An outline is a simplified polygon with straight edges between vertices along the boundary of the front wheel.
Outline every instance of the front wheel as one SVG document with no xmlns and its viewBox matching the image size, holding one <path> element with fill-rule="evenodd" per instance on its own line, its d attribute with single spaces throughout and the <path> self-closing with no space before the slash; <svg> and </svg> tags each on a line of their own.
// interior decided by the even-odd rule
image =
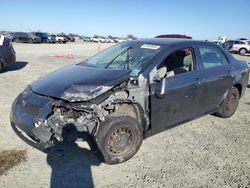
<svg viewBox="0 0 250 188">
<path fill-rule="evenodd" d="M 238 106 L 240 96 L 239 91 L 236 87 L 233 86 L 229 91 L 227 94 L 226 98 L 223 101 L 218 110 L 215 114 L 220 117 L 225 118 L 231 117 L 234 113 L 236 110 Z"/>
<path fill-rule="evenodd" d="M 130 116 L 118 116 L 114 117 L 108 117 L 104 123 L 102 123 L 97 131 L 95 138 L 98 149 L 99 156 L 105 163 L 110 164 L 117 164 L 126 161 L 135 155 L 141 145 L 143 137 L 143 133 L 142 128 L 138 121 L 134 118 Z"/>
</svg>

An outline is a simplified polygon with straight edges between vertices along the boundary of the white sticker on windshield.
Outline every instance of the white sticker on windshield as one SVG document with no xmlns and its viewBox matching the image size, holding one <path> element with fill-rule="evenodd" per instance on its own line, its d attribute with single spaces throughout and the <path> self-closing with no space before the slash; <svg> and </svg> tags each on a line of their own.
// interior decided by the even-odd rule
<svg viewBox="0 0 250 188">
<path fill-rule="evenodd" d="M 144 44 L 139 48 L 143 48 L 156 50 L 160 48 L 160 46 L 156 45 Z"/>
</svg>

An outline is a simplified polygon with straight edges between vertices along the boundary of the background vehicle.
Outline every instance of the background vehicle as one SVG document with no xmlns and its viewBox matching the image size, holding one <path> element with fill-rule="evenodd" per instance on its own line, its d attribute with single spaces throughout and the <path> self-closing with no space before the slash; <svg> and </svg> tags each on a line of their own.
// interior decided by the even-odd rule
<svg viewBox="0 0 250 188">
<path fill-rule="evenodd" d="M 243 55 L 247 53 L 250 53 L 250 41 L 246 40 L 232 40 L 225 42 L 222 46 L 226 49 L 231 52 L 240 53 L 238 54 Z"/>
<path fill-rule="evenodd" d="M 68 40 L 64 37 L 53 34 L 52 33 L 51 37 L 55 38 L 56 42 L 59 43 L 66 43 L 67 41 Z"/>
<path fill-rule="evenodd" d="M 62 34 L 57 34 L 58 37 L 64 37 L 65 38 L 67 42 L 74 42 L 75 40 L 75 38 L 71 36 L 61 33 Z"/>
<path fill-rule="evenodd" d="M 2 35 L 0 35 L 0 71 L 4 68 L 15 63 L 16 59 L 16 53 L 12 45 L 11 40 L 11 39 L 6 37 Z"/>
<path fill-rule="evenodd" d="M 91 41 L 94 42 L 98 42 L 105 43 L 106 41 L 107 40 L 103 37 L 99 36 L 95 36 L 91 38 Z"/>
<path fill-rule="evenodd" d="M 113 43 L 115 42 L 113 38 L 111 37 L 109 37 L 107 38 L 108 42 Z"/>
<path fill-rule="evenodd" d="M 40 32 L 33 32 L 34 35 L 40 37 L 41 38 L 41 42 L 48 43 L 55 43 L 56 42 L 55 38 L 50 36 L 46 33 Z"/>
<path fill-rule="evenodd" d="M 188 39 L 192 39 L 192 37 L 186 35 L 180 34 L 162 34 L 164 35 L 159 35 L 154 38 L 177 38 Z"/>
<path fill-rule="evenodd" d="M 123 38 L 116 38 L 115 40 L 118 42 L 123 42 L 127 41 L 127 39 Z"/>
<path fill-rule="evenodd" d="M 91 42 L 91 40 L 92 42 L 91 37 L 82 36 L 82 40 L 85 42 Z"/>
<path fill-rule="evenodd" d="M 51 43 L 56 43 L 57 42 L 55 36 L 48 35 L 48 42 Z"/>
<path fill-rule="evenodd" d="M 226 118 L 232 116 L 236 110 L 240 99 L 245 92 L 249 77 L 249 71 L 245 62 L 237 61 L 232 55 L 222 48 L 209 42 L 178 39 L 173 40 L 165 39 L 146 39 L 119 43 L 90 58 L 85 62 L 68 66 L 42 77 L 30 85 L 21 93 L 17 97 L 12 106 L 11 115 L 11 124 L 18 127 L 42 146 L 49 147 L 64 140 L 72 131 L 78 135 L 82 133 L 88 134 L 91 138 L 101 159 L 107 163 L 112 164 L 124 162 L 133 156 L 138 150 L 144 138 L 151 136 L 169 128 L 205 115 L 215 113 L 220 117 Z"/>
<path fill-rule="evenodd" d="M 219 38 L 213 42 L 216 42 L 222 44 L 226 42 L 228 39 L 226 36 L 219 36 L 221 37 L 217 37 Z"/>
<path fill-rule="evenodd" d="M 16 32 L 13 37 L 12 41 L 17 42 L 21 42 L 36 43 L 40 43 L 42 42 L 41 38 L 37 36 L 32 33 L 18 32 Z"/>
</svg>

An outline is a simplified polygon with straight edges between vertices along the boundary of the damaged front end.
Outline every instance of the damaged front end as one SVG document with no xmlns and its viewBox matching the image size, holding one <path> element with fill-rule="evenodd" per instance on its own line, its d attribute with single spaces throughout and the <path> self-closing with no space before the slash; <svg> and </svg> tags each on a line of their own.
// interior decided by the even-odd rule
<svg viewBox="0 0 250 188">
<path fill-rule="evenodd" d="M 101 90 L 99 89 L 94 92 L 92 92 L 94 96 L 98 91 L 98 96 L 88 101 L 84 101 L 72 102 L 35 93 L 29 85 L 17 98 L 12 105 L 11 118 L 11 123 L 23 131 L 41 146 L 43 150 L 55 146 L 56 144 L 65 140 L 71 140 L 82 139 L 83 135 L 87 135 L 94 136 L 99 125 L 103 122 L 107 116 L 126 113 L 137 119 L 142 124 L 146 124 L 143 120 L 148 119 L 143 112 L 147 104 L 141 96 L 145 96 L 145 87 L 138 89 L 138 84 L 130 84 L 134 82 L 125 81 L 115 87 L 114 87 L 107 91 L 106 87 Z M 72 99 L 76 97 L 75 92 L 72 93 L 68 92 L 66 96 Z M 141 100 L 140 104 L 136 103 Z"/>
<path fill-rule="evenodd" d="M 76 103 L 72 103 L 68 102 L 58 99 L 54 99 L 50 97 L 44 96 L 39 95 L 33 92 L 30 87 L 27 87 L 16 99 L 13 104 L 12 107 L 10 119 L 11 119 L 11 124 L 25 132 L 28 136 L 38 143 L 45 149 L 51 147 L 55 145 L 55 143 L 60 142 L 67 138 L 69 132 L 76 133 L 86 133 L 92 134 L 93 131 L 98 124 L 97 113 L 97 105 L 86 102 Z"/>
</svg>

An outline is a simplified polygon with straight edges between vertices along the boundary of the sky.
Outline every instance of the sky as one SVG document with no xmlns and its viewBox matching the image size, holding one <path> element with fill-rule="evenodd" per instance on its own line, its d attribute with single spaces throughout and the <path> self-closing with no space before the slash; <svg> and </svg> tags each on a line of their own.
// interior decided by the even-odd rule
<svg viewBox="0 0 250 188">
<path fill-rule="evenodd" d="M 206 40 L 213 40 L 220 36 L 226 36 L 230 39 L 234 39 L 242 37 L 250 38 L 250 0 L 122 0 L 93 0 L 89 1 L 85 0 L 18 0 L 1 0 L 0 5 L 1 9 L 0 14 L 0 30 L 15 31 L 40 31 L 52 33 L 57 33 L 61 32 L 68 33 L 74 33 L 88 36 L 99 35 L 106 36 L 110 35 L 115 36 L 125 36 L 128 34 L 132 34 L 137 37 L 142 38 L 149 38 L 161 34 L 185 34 L 191 36 L 195 39 Z"/>
</svg>

